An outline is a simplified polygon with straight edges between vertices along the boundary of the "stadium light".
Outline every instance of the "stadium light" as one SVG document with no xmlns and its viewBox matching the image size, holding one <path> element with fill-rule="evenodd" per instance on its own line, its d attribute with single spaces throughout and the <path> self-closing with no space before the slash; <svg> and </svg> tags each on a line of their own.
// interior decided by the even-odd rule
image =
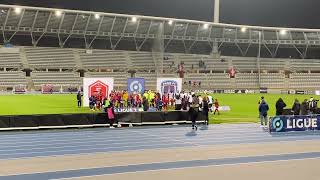
<svg viewBox="0 0 320 180">
<path fill-rule="evenodd" d="M 283 29 L 281 30 L 280 31 L 280 35 L 286 35 L 287 34 L 287 30 Z"/>
<path fill-rule="evenodd" d="M 242 34 L 243 33 L 247 32 L 247 28 L 246 27 L 242 27 L 241 30 Z"/>
<path fill-rule="evenodd" d="M 55 13 L 55 14 L 57 17 L 61 17 L 62 13 L 62 11 L 57 10 Z"/>
<path fill-rule="evenodd" d="M 84 19 L 85 19 L 85 15 L 80 16 Z"/>
<path fill-rule="evenodd" d="M 204 29 L 208 29 L 209 28 L 209 24 L 204 24 L 203 27 Z"/>
<path fill-rule="evenodd" d="M 14 9 L 14 11 L 16 14 L 20 14 L 22 10 L 21 8 L 17 7 Z"/>
<path fill-rule="evenodd" d="M 131 21 L 134 22 L 138 21 L 137 20 L 137 17 L 132 17 Z"/>
<path fill-rule="evenodd" d="M 99 19 L 100 17 L 100 15 L 99 14 L 95 14 L 95 19 Z"/>
<path fill-rule="evenodd" d="M 168 22 L 169 25 L 172 25 L 173 23 L 172 19 L 171 21 L 170 19 Z"/>
</svg>

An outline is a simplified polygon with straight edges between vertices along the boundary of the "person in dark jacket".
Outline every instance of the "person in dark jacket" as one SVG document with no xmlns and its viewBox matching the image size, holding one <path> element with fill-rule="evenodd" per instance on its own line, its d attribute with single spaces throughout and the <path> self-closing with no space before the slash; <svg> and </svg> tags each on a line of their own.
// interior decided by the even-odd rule
<svg viewBox="0 0 320 180">
<path fill-rule="evenodd" d="M 192 97 L 192 103 L 190 107 L 188 113 L 189 111 L 189 118 L 191 119 L 192 123 L 192 129 L 198 130 L 197 129 L 196 120 L 198 116 L 199 104 L 199 100 L 197 96 L 193 94 Z"/>
<path fill-rule="evenodd" d="M 263 100 L 262 100 L 259 106 L 260 117 L 261 125 L 262 126 L 266 126 L 267 124 L 267 120 L 269 107 L 267 103 Z"/>
<path fill-rule="evenodd" d="M 307 115 L 308 113 L 308 103 L 306 98 L 301 104 L 300 109 L 300 115 Z"/>
<path fill-rule="evenodd" d="M 79 109 L 82 105 L 82 96 L 83 96 L 79 90 L 77 96 L 77 101 L 78 107 Z"/>
<path fill-rule="evenodd" d="M 209 125 L 209 116 L 208 118 L 209 109 L 208 98 L 206 97 L 203 98 L 202 107 L 202 113 L 204 114 L 205 118 L 205 124 L 208 125 Z"/>
<path fill-rule="evenodd" d="M 301 106 L 299 101 L 297 100 L 299 99 L 295 99 L 295 101 L 292 107 L 293 114 L 295 115 L 299 115 L 300 113 L 300 106 Z"/>
<path fill-rule="evenodd" d="M 149 103 L 146 97 L 143 97 L 142 106 L 143 104 L 143 109 L 144 111 L 148 111 L 149 109 Z"/>
<path fill-rule="evenodd" d="M 286 105 L 283 100 L 282 98 L 279 98 L 277 102 L 276 103 L 276 114 L 277 116 L 282 115 L 283 115 L 283 110 L 286 106 Z"/>
</svg>

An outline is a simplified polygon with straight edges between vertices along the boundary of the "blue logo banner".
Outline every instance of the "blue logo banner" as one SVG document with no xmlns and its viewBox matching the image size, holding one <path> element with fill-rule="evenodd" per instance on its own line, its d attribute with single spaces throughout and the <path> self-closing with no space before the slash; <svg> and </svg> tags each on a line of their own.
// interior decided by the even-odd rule
<svg viewBox="0 0 320 180">
<path fill-rule="evenodd" d="M 145 79 L 143 78 L 128 78 L 128 86 L 127 84 L 128 88 L 128 93 L 143 93 L 145 90 Z"/>
<path fill-rule="evenodd" d="M 270 132 L 282 132 L 299 131 L 318 130 L 320 130 L 320 115 L 309 115 L 307 116 L 278 116 L 271 118 L 269 122 L 269 126 Z"/>
</svg>

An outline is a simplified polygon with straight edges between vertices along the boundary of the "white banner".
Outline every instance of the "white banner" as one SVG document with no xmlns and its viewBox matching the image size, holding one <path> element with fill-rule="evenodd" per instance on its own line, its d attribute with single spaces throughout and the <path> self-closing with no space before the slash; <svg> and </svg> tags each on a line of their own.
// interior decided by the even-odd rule
<svg viewBox="0 0 320 180">
<path fill-rule="evenodd" d="M 89 97 L 91 96 L 95 96 L 100 95 L 103 97 L 108 97 L 113 89 L 114 83 L 114 79 L 112 78 L 83 78 L 83 98 L 84 106 L 87 107 L 89 106 Z"/>
<path fill-rule="evenodd" d="M 157 81 L 157 91 L 161 93 L 161 94 L 174 93 L 181 92 L 182 90 L 182 79 L 180 78 L 158 78 Z"/>
</svg>

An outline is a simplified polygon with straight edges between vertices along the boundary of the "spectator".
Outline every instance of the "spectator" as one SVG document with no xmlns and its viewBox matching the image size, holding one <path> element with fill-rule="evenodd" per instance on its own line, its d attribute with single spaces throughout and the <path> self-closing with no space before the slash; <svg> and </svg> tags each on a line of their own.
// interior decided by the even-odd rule
<svg viewBox="0 0 320 180">
<path fill-rule="evenodd" d="M 142 101 L 143 109 L 144 111 L 148 111 L 149 109 L 149 103 L 146 97 L 144 96 Z"/>
<path fill-rule="evenodd" d="M 212 108 L 213 104 L 213 97 L 211 95 L 207 95 L 208 99 L 208 103 L 210 112 L 212 113 L 213 112 Z"/>
<path fill-rule="evenodd" d="M 283 115 L 283 110 L 286 106 L 286 105 L 283 100 L 282 98 L 279 98 L 277 102 L 276 103 L 276 114 L 277 116 L 282 115 Z"/>
<path fill-rule="evenodd" d="M 219 116 L 220 113 L 219 112 L 219 104 L 218 99 L 215 99 L 214 103 L 215 107 L 214 114 L 214 116 L 217 111 Z"/>
<path fill-rule="evenodd" d="M 197 129 L 196 120 L 198 116 L 199 102 L 199 100 L 197 96 L 193 94 L 192 97 L 192 103 L 190 108 L 189 109 L 189 116 L 192 122 L 192 129 L 198 130 Z"/>
<path fill-rule="evenodd" d="M 259 104 L 260 119 L 262 128 L 263 127 L 267 125 L 267 119 L 269 107 L 267 103 L 263 100 L 262 99 L 260 106 Z"/>
<path fill-rule="evenodd" d="M 199 87 L 201 87 L 201 81 L 199 81 L 198 85 L 199 83 Z"/>
<path fill-rule="evenodd" d="M 299 99 L 295 99 L 295 101 L 292 107 L 293 114 L 295 115 L 299 115 L 300 113 L 300 106 L 301 106 L 299 101 L 297 100 Z"/>
<path fill-rule="evenodd" d="M 300 114 L 303 115 L 307 115 L 308 113 L 308 103 L 306 98 L 301 104 L 300 111 L 301 111 Z"/>
<path fill-rule="evenodd" d="M 204 97 L 202 103 L 202 111 L 205 117 L 205 124 L 208 125 L 209 125 L 209 116 L 208 118 L 209 109 L 208 98 L 206 97 Z"/>
<path fill-rule="evenodd" d="M 82 105 L 82 96 L 83 96 L 79 90 L 77 96 L 77 101 L 78 107 L 79 109 Z"/>
<path fill-rule="evenodd" d="M 110 125 L 110 128 L 114 128 L 113 125 L 115 121 L 115 117 L 114 108 L 112 104 L 108 99 L 107 101 L 106 108 L 105 110 L 107 113 L 108 120 Z"/>
<path fill-rule="evenodd" d="M 181 110 L 182 106 L 182 99 L 180 93 L 177 93 L 175 96 L 175 110 Z"/>
</svg>

